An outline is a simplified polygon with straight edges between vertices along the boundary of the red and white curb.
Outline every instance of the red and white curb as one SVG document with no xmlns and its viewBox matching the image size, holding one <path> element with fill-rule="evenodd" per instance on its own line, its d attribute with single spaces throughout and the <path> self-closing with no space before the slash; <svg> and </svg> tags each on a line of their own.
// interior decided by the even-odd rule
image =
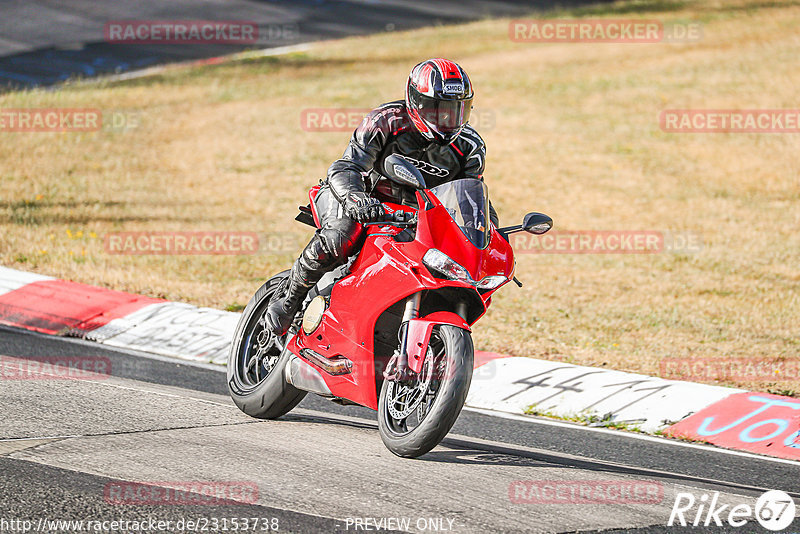
<svg viewBox="0 0 800 534">
<path fill-rule="evenodd" d="M 582 366 L 476 351 L 476 366 L 467 405 L 471 408 L 521 414 L 531 410 L 546 415 L 595 423 L 599 426 L 624 426 L 648 433 L 659 433 L 791 460 L 800 460 L 800 400 L 788 397 Z M 224 364 L 239 314 L 105 289 L 0 267 L 0 324 L 56 335 L 80 337 L 110 346 L 197 361 Z"/>
</svg>

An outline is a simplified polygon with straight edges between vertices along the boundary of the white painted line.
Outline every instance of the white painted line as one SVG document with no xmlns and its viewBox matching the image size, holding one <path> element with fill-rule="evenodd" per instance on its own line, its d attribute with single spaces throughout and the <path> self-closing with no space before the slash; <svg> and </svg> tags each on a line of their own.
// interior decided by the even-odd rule
<svg viewBox="0 0 800 534">
<path fill-rule="evenodd" d="M 108 345 L 100 345 L 100 347 L 113 352 L 118 352 L 140 358 L 169 363 L 176 363 L 181 365 L 215 371 L 217 372 L 226 373 L 226 365 L 206 363 L 174 357 L 164 356 L 152 353 L 148 353 L 122 347 L 116 347 Z M 75 342 L 80 342 L 85 345 L 97 347 L 97 343 L 77 338 L 63 338 Z"/>
<path fill-rule="evenodd" d="M 197 402 L 230 408 L 237 408 L 233 402 L 220 402 L 207 399 L 199 398 L 190 394 L 172 393 L 164 391 L 160 391 L 151 387 L 136 387 L 99 381 L 95 383 L 123 390 L 142 392 L 170 398 L 192 400 Z M 260 422 L 256 418 L 251 421 L 244 421 L 241 423 L 256 422 Z M 240 423 L 226 423 L 229 424 L 242 424 Z"/>
<path fill-rule="evenodd" d="M 79 379 L 65 379 L 124 390 L 142 392 L 177 399 L 188 399 L 203 403 L 234 408 L 235 404 L 229 397 L 223 402 L 196 397 L 196 392 L 188 389 L 136 381 L 131 379 L 115 377 L 112 375 L 83 371 L 84 377 Z M 0 361 L 0 370 L 5 366 L 14 366 L 14 361 L 23 364 L 28 360 L 24 358 L 3 355 Z M 36 370 L 34 373 L 43 377 L 63 380 L 63 376 L 55 371 L 51 372 Z M 116 380 L 135 382 L 136 386 L 116 383 Z M 174 392 L 175 388 L 182 391 Z"/>
<path fill-rule="evenodd" d="M 111 83 L 127 81 L 157 75 L 171 70 L 184 68 L 199 67 L 207 65 L 215 65 L 258 58 L 269 57 L 307 51 L 312 48 L 312 43 L 301 43 L 301 44 L 247 51 L 237 53 L 224 56 L 170 63 L 131 71 L 119 74 L 103 75 L 72 82 L 77 85 L 88 85 L 100 82 Z M 220 60 L 217 62 L 212 62 L 208 60 Z"/>
<path fill-rule="evenodd" d="M 465 406 L 463 410 L 489 416 L 549 426 L 607 434 L 675 446 L 691 448 L 713 453 L 724 454 L 796 466 L 800 466 L 800 462 L 776 457 L 764 456 L 746 452 L 715 447 L 643 434 L 597 427 L 590 427 L 579 424 L 550 419 L 521 415 Z"/>
<path fill-rule="evenodd" d="M 58 435 L 54 436 L 33 437 L 15 438 L 4 438 L 0 439 L 0 443 L 9 442 L 36 441 L 43 440 L 47 440 L 68 439 L 73 438 L 88 437 L 83 435 Z"/>
</svg>

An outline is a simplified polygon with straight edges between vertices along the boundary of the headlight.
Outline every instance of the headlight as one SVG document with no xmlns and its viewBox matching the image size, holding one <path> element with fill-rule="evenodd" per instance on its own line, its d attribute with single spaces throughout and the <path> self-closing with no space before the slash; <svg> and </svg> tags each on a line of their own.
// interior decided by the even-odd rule
<svg viewBox="0 0 800 534">
<path fill-rule="evenodd" d="M 326 300 L 323 296 L 319 295 L 312 299 L 304 314 L 302 322 L 302 327 L 304 332 L 309 335 L 318 327 L 321 322 L 327 306 Z"/>
<path fill-rule="evenodd" d="M 437 249 L 431 248 L 425 254 L 423 258 L 423 263 L 429 268 L 440 273 L 449 279 L 459 281 L 473 285 L 476 284 L 465 268 Z"/>
<path fill-rule="evenodd" d="M 432 248 L 427 251 L 423 257 L 423 262 L 428 268 L 441 274 L 447 278 L 452 280 L 459 281 L 469 284 L 479 289 L 495 289 L 507 281 L 507 277 L 499 275 L 488 276 L 479 282 L 474 281 L 469 273 L 465 268 L 437 249 Z"/>
</svg>

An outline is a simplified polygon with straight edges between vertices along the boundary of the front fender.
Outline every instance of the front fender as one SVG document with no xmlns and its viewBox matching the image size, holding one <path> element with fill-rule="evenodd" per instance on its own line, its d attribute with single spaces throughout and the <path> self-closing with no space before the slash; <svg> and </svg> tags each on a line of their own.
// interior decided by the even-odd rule
<svg viewBox="0 0 800 534">
<path fill-rule="evenodd" d="M 432 331 L 435 326 L 445 324 L 471 331 L 469 324 L 464 321 L 462 317 L 455 313 L 447 311 L 438 311 L 430 314 L 422 318 L 413 319 L 409 321 L 407 329 L 407 342 L 408 364 L 410 369 L 416 373 L 421 371 L 427 351 Z"/>
</svg>

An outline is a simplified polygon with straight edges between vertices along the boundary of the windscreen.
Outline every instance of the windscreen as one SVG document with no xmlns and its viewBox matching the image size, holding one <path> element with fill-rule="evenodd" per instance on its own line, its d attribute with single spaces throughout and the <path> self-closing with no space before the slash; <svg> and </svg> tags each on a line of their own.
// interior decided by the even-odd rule
<svg viewBox="0 0 800 534">
<path fill-rule="evenodd" d="M 475 179 L 462 179 L 445 183 L 430 190 L 443 205 L 468 239 L 481 250 L 487 246 L 489 237 L 488 196 L 488 189 L 482 181 Z"/>
</svg>

